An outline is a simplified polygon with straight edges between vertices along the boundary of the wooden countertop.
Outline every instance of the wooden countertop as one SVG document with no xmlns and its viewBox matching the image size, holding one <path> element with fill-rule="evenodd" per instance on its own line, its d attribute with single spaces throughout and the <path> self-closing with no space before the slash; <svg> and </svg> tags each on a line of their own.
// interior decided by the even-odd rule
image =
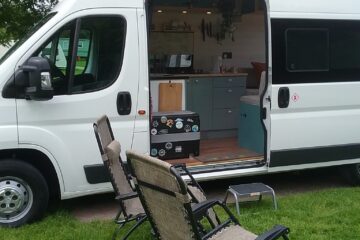
<svg viewBox="0 0 360 240">
<path fill-rule="evenodd" d="M 201 78 L 220 77 L 238 77 L 245 76 L 245 77 L 249 74 L 245 73 L 210 73 L 206 74 L 150 74 L 150 80 L 159 80 L 178 79 L 182 79 L 197 78 Z"/>
</svg>

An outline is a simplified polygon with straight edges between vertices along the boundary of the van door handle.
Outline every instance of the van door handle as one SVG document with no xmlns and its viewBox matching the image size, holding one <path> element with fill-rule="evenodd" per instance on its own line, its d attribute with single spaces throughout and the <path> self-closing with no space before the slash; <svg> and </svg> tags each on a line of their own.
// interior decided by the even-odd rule
<svg viewBox="0 0 360 240">
<path fill-rule="evenodd" d="M 289 106 L 290 96 L 290 92 L 288 87 L 282 87 L 279 89 L 278 96 L 278 102 L 279 108 L 287 108 Z"/>
<path fill-rule="evenodd" d="M 131 113 L 132 103 L 131 94 L 128 92 L 119 92 L 117 96 L 117 110 L 119 115 L 128 115 Z"/>
</svg>

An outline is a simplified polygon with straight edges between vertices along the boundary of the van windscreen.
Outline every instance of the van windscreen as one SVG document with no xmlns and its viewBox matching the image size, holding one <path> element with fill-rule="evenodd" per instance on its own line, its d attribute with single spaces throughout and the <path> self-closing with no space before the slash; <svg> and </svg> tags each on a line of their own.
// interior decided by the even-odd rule
<svg viewBox="0 0 360 240">
<path fill-rule="evenodd" d="M 11 56 L 13 52 L 14 52 L 29 38 L 38 30 L 45 24 L 54 16 L 56 15 L 56 12 L 52 12 L 47 15 L 35 25 L 19 40 L 8 50 L 0 60 L 0 65 L 10 56 Z"/>
</svg>

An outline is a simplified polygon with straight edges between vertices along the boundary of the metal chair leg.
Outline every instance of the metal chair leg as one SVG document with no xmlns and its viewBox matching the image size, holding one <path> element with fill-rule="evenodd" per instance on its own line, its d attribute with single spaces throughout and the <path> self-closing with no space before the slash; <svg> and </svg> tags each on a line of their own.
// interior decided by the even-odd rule
<svg viewBox="0 0 360 240">
<path fill-rule="evenodd" d="M 126 234 L 122 239 L 122 240 L 126 240 L 131 234 L 134 230 L 147 220 L 147 216 L 146 215 L 142 217 L 136 222 L 136 223 Z"/>
<path fill-rule="evenodd" d="M 126 223 L 125 221 L 124 223 L 120 224 L 114 232 L 112 236 L 112 240 L 115 240 L 121 229 Z"/>
</svg>

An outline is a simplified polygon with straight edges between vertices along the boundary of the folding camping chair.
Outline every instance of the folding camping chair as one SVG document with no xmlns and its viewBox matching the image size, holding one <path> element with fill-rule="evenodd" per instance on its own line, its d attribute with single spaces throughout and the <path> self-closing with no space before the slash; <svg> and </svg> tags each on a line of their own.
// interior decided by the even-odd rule
<svg viewBox="0 0 360 240">
<path fill-rule="evenodd" d="M 257 236 L 241 227 L 238 221 L 226 206 L 222 202 L 208 200 L 191 206 L 192 198 L 188 191 L 188 187 L 174 166 L 160 160 L 144 155 L 138 154 L 132 151 L 126 152 L 130 170 L 140 199 L 157 238 L 164 240 L 202 240 L 206 239 L 215 240 L 266 240 L 282 238 L 286 240 L 289 232 L 288 228 L 278 225 L 262 235 Z M 208 210 L 217 205 L 220 206 L 228 214 L 229 218 L 205 233 L 199 230 L 199 224 L 202 219 L 207 216 Z"/>
<path fill-rule="evenodd" d="M 115 223 L 119 225 L 117 229 L 114 232 L 112 239 L 115 239 L 124 225 L 130 222 L 137 222 L 125 235 L 122 239 L 127 239 L 132 232 L 146 220 L 146 215 L 138 198 L 138 194 L 134 190 L 131 185 L 131 179 L 125 168 L 120 156 L 120 144 L 114 138 L 113 132 L 108 118 L 105 116 L 101 116 L 93 125 L 96 138 L 103 162 L 109 173 L 111 182 L 114 189 L 119 206 L 119 210 L 115 218 Z"/>
</svg>

